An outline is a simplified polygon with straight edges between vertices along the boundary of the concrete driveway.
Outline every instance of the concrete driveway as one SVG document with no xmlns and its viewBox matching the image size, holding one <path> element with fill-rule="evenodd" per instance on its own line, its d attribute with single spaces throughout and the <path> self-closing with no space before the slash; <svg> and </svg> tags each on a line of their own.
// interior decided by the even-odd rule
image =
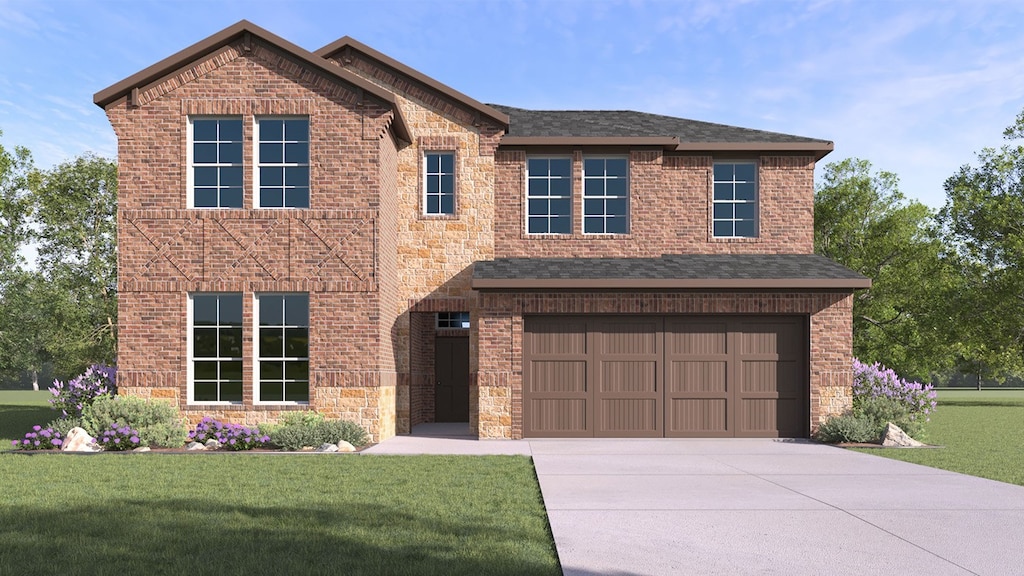
<svg viewBox="0 0 1024 576">
<path fill-rule="evenodd" d="M 1024 488 L 803 441 L 757 440 L 587 440 L 533 440 L 529 443 L 563 570 L 566 575 L 651 575 L 776 574 L 788 576 L 834 574 L 883 575 L 1024 574 Z"/>
</svg>

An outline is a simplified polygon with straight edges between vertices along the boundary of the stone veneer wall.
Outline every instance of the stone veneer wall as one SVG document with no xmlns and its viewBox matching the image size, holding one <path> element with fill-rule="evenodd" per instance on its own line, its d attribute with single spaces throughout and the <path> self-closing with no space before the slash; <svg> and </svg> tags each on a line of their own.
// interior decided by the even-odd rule
<svg viewBox="0 0 1024 576">
<path fill-rule="evenodd" d="M 393 198 L 397 156 L 388 128 L 395 114 L 389 106 L 341 82 L 321 76 L 255 37 L 250 43 L 234 42 L 139 90 L 139 97 L 130 105 L 125 97 L 107 106 L 107 115 L 119 139 L 119 388 L 126 393 L 172 400 L 193 423 L 206 415 L 252 424 L 276 419 L 283 411 L 312 408 L 331 416 L 349 417 L 365 426 L 376 441 L 394 434 L 396 373 L 391 343 L 398 292 L 394 281 L 397 250 L 387 244 L 398 224 L 387 198 Z M 310 297 L 310 406 L 259 405 L 254 403 L 252 311 L 254 292 L 308 292 Z M 191 292 L 237 292 L 244 295 L 244 397 L 241 405 L 192 405 L 188 403 L 187 297 Z M 310 209 L 280 210 L 252 209 L 253 117 L 260 115 L 304 115 L 310 117 Z M 189 115 L 236 115 L 244 119 L 244 209 L 188 209 L 187 127 Z M 378 246 L 387 253 L 378 259 Z"/>
<path fill-rule="evenodd" d="M 477 378 L 479 409 L 479 437 L 484 438 L 523 438 L 523 356 L 523 315 L 532 314 L 807 314 L 810 318 L 810 427 L 813 432 L 827 417 L 847 410 L 852 403 L 852 295 L 843 292 L 811 293 L 651 293 L 641 294 L 619 293 L 519 293 L 485 292 L 480 296 L 480 316 L 478 327 L 481 353 Z"/>
</svg>

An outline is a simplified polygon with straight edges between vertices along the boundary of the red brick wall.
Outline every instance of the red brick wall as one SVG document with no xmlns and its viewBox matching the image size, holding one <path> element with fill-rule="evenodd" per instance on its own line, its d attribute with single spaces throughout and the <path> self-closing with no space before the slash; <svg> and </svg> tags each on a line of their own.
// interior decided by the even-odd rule
<svg viewBox="0 0 1024 576">
<path fill-rule="evenodd" d="M 127 388 L 178 388 L 178 404 L 186 404 L 186 305 L 189 292 L 242 292 L 245 296 L 245 378 L 251 383 L 252 370 L 251 313 L 253 292 L 310 292 L 311 383 L 320 387 L 362 387 L 394 384 L 394 359 L 391 330 L 398 305 L 394 280 L 393 215 L 395 144 L 387 132 L 394 113 L 387 106 L 335 80 L 320 76 L 271 47 L 253 39 L 252 51 L 244 52 L 241 43 L 226 46 L 209 57 L 141 89 L 137 104 L 129 106 L 125 98 L 111 104 L 106 111 L 119 139 L 119 379 Z M 310 209 L 290 210 L 252 209 L 252 124 L 254 115 L 308 115 L 310 120 Z M 245 209 L 188 210 L 187 124 L 189 115 L 242 115 L 245 141 Z M 252 389 L 247 383 L 245 405 L 227 411 L 276 410 L 252 407 Z M 317 393 L 313 390 L 310 401 L 315 409 Z"/>
<path fill-rule="evenodd" d="M 480 317 L 477 327 L 480 353 L 477 380 L 481 402 L 481 436 L 522 438 L 522 419 L 523 315 L 529 314 L 797 314 L 810 316 L 810 422 L 812 430 L 821 423 L 823 417 L 842 408 L 843 394 L 852 384 L 852 296 L 847 293 L 652 293 L 640 294 L 618 293 L 483 293 L 480 297 Z M 503 418 L 511 423 L 507 426 L 502 424 Z"/>
<path fill-rule="evenodd" d="M 526 151 L 502 149 L 497 152 L 495 183 L 496 212 L 495 223 L 495 257 L 654 257 L 671 253 L 813 253 L 813 158 L 801 156 L 763 156 L 759 158 L 759 181 L 760 237 L 752 239 L 715 239 L 711 232 L 712 156 L 665 155 L 659 150 L 631 150 L 630 155 L 630 233 L 625 235 L 583 235 L 581 231 L 582 198 L 581 187 L 583 150 L 563 150 L 560 155 L 573 155 L 573 235 L 527 235 L 525 231 Z"/>
</svg>

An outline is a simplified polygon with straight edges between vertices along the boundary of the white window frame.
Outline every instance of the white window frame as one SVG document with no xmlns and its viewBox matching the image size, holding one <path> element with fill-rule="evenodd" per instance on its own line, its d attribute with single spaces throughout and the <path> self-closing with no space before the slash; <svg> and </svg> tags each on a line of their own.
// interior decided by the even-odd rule
<svg viewBox="0 0 1024 576">
<path fill-rule="evenodd" d="M 238 163 L 217 163 L 213 164 L 205 163 L 199 165 L 203 167 L 211 167 L 215 168 L 230 167 L 240 167 L 244 173 L 244 155 L 245 149 L 244 116 L 238 115 L 189 115 L 187 119 L 186 173 L 187 189 L 187 201 L 186 205 L 188 209 L 209 210 L 226 209 L 230 210 L 245 209 L 245 185 L 244 181 L 240 184 L 242 192 L 242 205 L 237 207 L 219 207 L 220 195 L 218 189 L 218 206 L 212 207 L 196 207 L 195 202 L 195 176 L 194 171 L 196 166 L 194 162 L 194 121 L 199 120 L 236 120 L 240 122 L 243 128 L 242 137 L 239 142 L 242 148 L 242 161 Z"/>
<path fill-rule="evenodd" d="M 760 237 L 760 197 L 759 164 L 756 160 L 742 159 L 734 160 L 719 160 L 712 163 L 711 185 L 711 235 L 713 239 L 755 239 Z M 753 200 L 748 201 L 726 200 L 715 200 L 715 184 L 722 182 L 715 179 L 714 167 L 721 164 L 737 165 L 741 164 L 753 166 L 754 171 L 754 193 Z M 736 219 L 734 210 L 733 219 L 715 218 L 715 206 L 719 204 L 730 204 L 734 205 L 743 204 L 752 204 L 754 208 L 754 216 L 753 220 L 754 232 L 753 236 L 740 236 L 735 234 L 735 222 L 748 220 L 744 219 Z M 733 235 L 727 236 L 715 234 L 715 223 L 719 221 L 728 221 L 733 223 Z M 729 183 L 736 184 L 735 178 Z"/>
<path fill-rule="evenodd" d="M 262 357 L 260 349 L 260 331 L 263 327 L 260 323 L 260 297 L 305 296 L 307 300 L 307 323 L 304 327 L 307 331 L 307 339 L 311 333 L 311 326 L 312 322 L 309 301 L 309 294 L 304 292 L 262 292 L 253 294 L 253 305 L 252 320 L 253 324 L 252 337 L 252 347 L 254 360 L 252 374 L 253 402 L 257 405 L 309 405 L 312 389 L 311 371 L 308 367 L 310 361 L 308 343 L 307 345 L 307 357 Z M 263 361 L 287 362 L 292 361 L 303 361 L 307 362 L 307 397 L 305 401 L 284 400 L 273 400 L 269 401 L 261 400 L 261 365 Z M 301 326 L 291 326 L 284 324 L 272 328 L 301 328 Z M 282 373 L 282 384 L 289 380 Z"/>
<path fill-rule="evenodd" d="M 574 196 L 573 160 L 572 156 L 562 155 L 536 155 L 527 156 L 524 169 L 525 177 L 525 184 L 523 212 L 523 230 L 527 236 L 571 236 L 573 231 L 574 209 L 573 194 Z M 568 232 L 550 232 L 550 221 L 551 217 L 550 208 L 550 200 L 554 198 L 563 198 L 563 196 L 550 196 L 550 175 L 543 176 L 549 181 L 548 195 L 534 197 L 530 196 L 530 179 L 529 166 L 530 160 L 568 160 L 570 169 L 569 175 L 566 179 L 569 183 L 569 191 L 566 197 L 569 202 L 569 227 Z M 545 199 L 549 201 L 549 210 L 547 215 L 549 232 L 530 232 L 529 220 L 531 216 L 530 209 L 530 199 Z"/>
<path fill-rule="evenodd" d="M 631 181 L 629 156 L 621 155 L 589 155 L 583 157 L 581 169 L 581 185 L 580 190 L 581 204 L 580 227 L 581 233 L 588 236 L 624 236 L 631 233 L 630 181 Z M 607 181 L 621 179 L 617 177 L 609 177 L 604 173 L 599 176 L 588 176 L 586 170 L 587 160 L 614 160 L 622 160 L 626 161 L 625 190 L 624 196 L 612 195 L 607 195 Z M 626 210 L 624 216 L 626 223 L 626 232 L 607 232 L 607 218 L 619 215 L 609 215 L 607 209 L 607 201 L 611 199 L 621 199 L 625 200 Z M 603 220 L 605 232 L 586 232 L 586 225 L 588 217 L 586 211 L 586 200 L 602 200 L 604 204 L 604 213 L 599 217 Z M 586 185 L 588 180 L 601 180 L 605 182 L 605 193 L 600 196 L 586 196 Z M 590 215 L 589 218 L 596 218 L 596 215 Z"/>
<path fill-rule="evenodd" d="M 453 216 L 457 215 L 457 192 L 458 186 L 456 181 L 457 163 L 457 155 L 455 151 L 451 150 L 426 150 L 423 154 L 423 168 L 421 176 L 422 188 L 422 215 L 430 217 L 438 217 Z M 433 175 L 436 176 L 451 175 L 452 179 L 452 189 L 450 193 L 452 200 L 452 210 L 450 213 L 441 211 L 437 212 L 429 212 L 428 207 L 428 198 L 431 194 L 428 191 L 428 178 Z M 452 172 L 444 172 L 439 166 L 439 172 L 435 173 L 429 171 L 428 157 L 432 155 L 446 155 L 452 157 Z M 440 199 L 447 194 L 441 190 L 439 185 L 439 192 L 435 195 L 439 197 L 438 208 L 440 209 L 442 204 Z"/>
<path fill-rule="evenodd" d="M 201 361 L 242 361 L 242 397 L 241 401 L 207 400 L 199 401 L 195 400 L 195 377 L 194 332 L 195 328 L 194 319 L 194 296 L 215 296 L 236 295 L 240 297 L 245 297 L 239 292 L 190 292 L 187 296 L 186 312 L 187 316 L 187 333 L 186 337 L 187 355 L 187 397 L 186 401 L 188 405 L 244 405 L 245 391 L 244 368 L 245 364 L 244 351 L 244 304 L 243 308 L 243 318 L 242 331 L 243 355 L 239 357 L 222 357 L 211 358 L 203 357 Z M 219 319 L 215 327 L 220 328 Z M 218 385 L 218 396 L 220 396 L 220 390 Z"/>
<path fill-rule="evenodd" d="M 312 123 L 309 115 L 254 115 L 252 119 L 252 153 L 253 207 L 257 209 L 280 210 L 300 210 L 312 207 L 312 172 L 311 168 L 312 152 Z M 266 163 L 260 159 L 260 122 L 264 120 L 274 121 L 291 120 L 305 120 L 307 124 L 307 158 L 305 163 L 287 163 L 282 156 L 282 162 Z M 292 207 L 284 205 L 286 202 L 288 186 L 282 180 L 282 207 L 265 207 L 261 205 L 262 199 L 260 177 L 260 171 L 261 167 L 277 167 L 284 168 L 305 167 L 307 171 L 307 187 L 306 207 Z M 285 144 L 290 142 L 285 139 L 280 142 Z"/>
</svg>

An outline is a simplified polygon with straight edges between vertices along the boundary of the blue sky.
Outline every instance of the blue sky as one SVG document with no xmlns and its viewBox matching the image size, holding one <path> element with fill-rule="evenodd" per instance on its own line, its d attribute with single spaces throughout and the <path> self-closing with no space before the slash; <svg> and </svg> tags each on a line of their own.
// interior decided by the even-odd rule
<svg viewBox="0 0 1024 576">
<path fill-rule="evenodd" d="M 365 1 L 87 1 L 0 0 L 0 144 L 27 146 L 43 168 L 88 151 L 113 158 L 117 143 L 102 110 L 91 103 L 94 93 L 244 18 L 311 51 L 347 34 L 479 100 L 535 109 L 630 109 L 833 140 L 837 149 L 824 162 L 857 156 L 900 176 L 902 192 L 936 208 L 944 203 L 943 181 L 984 147 L 1002 145 L 1002 131 L 1024 107 L 1024 2 L 964 1 L 609 1 Z"/>
</svg>

